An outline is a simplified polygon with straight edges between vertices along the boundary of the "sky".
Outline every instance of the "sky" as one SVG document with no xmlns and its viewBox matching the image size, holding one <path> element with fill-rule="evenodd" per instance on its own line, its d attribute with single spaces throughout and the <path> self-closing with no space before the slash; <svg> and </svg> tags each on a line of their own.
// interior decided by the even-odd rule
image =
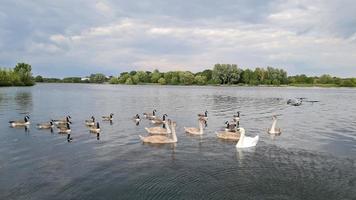
<svg viewBox="0 0 356 200">
<path fill-rule="evenodd" d="M 227 63 L 236 64 L 243 69 L 250 68 L 271 66 L 285 69 L 289 75 L 301 74 L 314 75 L 328 74 L 344 77 L 356 77 L 356 1 L 352 0 L 225 0 L 78 0 L 50 0 L 0 0 L 0 67 L 13 67 L 19 62 L 31 63 L 34 74 L 49 77 L 84 76 L 93 73 L 104 73 L 108 75 L 117 75 L 122 71 L 159 69 L 160 71 L 179 70 L 188 70 L 195 72 L 211 68 L 217 63 Z"/>
</svg>

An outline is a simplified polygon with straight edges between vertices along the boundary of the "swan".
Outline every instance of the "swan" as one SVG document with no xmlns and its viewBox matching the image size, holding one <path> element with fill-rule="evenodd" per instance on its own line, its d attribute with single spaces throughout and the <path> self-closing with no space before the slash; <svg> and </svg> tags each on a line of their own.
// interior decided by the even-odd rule
<svg viewBox="0 0 356 200">
<path fill-rule="evenodd" d="M 85 120 L 85 124 L 88 126 L 94 126 L 95 124 L 95 118 L 93 115 L 90 120 Z"/>
<path fill-rule="evenodd" d="M 113 119 L 113 115 L 115 114 L 111 113 L 110 114 L 109 116 L 102 116 L 102 120 L 105 121 L 112 121 Z"/>
<path fill-rule="evenodd" d="M 216 132 L 216 136 L 221 139 L 227 140 L 238 141 L 240 137 L 240 132 L 236 130 L 236 126 L 234 125 L 232 129 L 231 126 L 228 122 L 226 122 L 227 128 L 225 128 L 225 131 L 218 131 Z"/>
<path fill-rule="evenodd" d="M 199 128 L 191 127 L 184 127 L 185 132 L 190 134 L 197 135 L 202 135 L 203 133 L 203 122 L 205 125 L 205 120 L 202 118 L 201 117 L 198 121 L 199 125 Z"/>
<path fill-rule="evenodd" d="M 166 118 L 168 115 L 166 114 L 164 114 L 162 118 L 162 120 L 158 118 L 153 119 L 152 118 L 151 123 L 156 124 L 163 124 L 164 123 Z"/>
<path fill-rule="evenodd" d="M 58 129 L 58 133 L 65 134 L 69 134 L 71 132 L 70 123 L 66 123 L 68 124 L 64 127 L 59 127 Z"/>
<path fill-rule="evenodd" d="M 147 119 L 151 120 L 156 118 L 156 112 L 157 112 L 155 108 L 152 112 L 152 114 L 150 113 L 143 113 L 143 116 Z"/>
<path fill-rule="evenodd" d="M 9 121 L 11 127 L 22 126 L 26 126 L 30 124 L 29 118 L 30 120 L 29 116 L 25 116 L 24 119 L 24 120 L 13 121 Z"/>
<path fill-rule="evenodd" d="M 49 122 L 37 124 L 37 128 L 40 129 L 49 129 L 54 127 L 54 125 L 52 121 Z"/>
<path fill-rule="evenodd" d="M 91 133 L 100 133 L 101 129 L 100 128 L 99 122 L 97 122 L 96 125 L 96 127 L 91 127 L 90 130 Z"/>
<path fill-rule="evenodd" d="M 206 120 L 208 119 L 208 111 L 207 110 L 203 113 L 205 114 L 198 114 L 199 119 L 200 118 L 204 118 L 202 119 Z"/>
<path fill-rule="evenodd" d="M 271 134 L 275 135 L 279 135 L 281 134 L 281 130 L 280 128 L 276 128 L 277 118 L 277 117 L 275 114 L 272 118 L 273 120 L 272 125 L 270 129 L 268 129 L 268 133 Z"/>
<path fill-rule="evenodd" d="M 243 128 L 239 128 L 240 136 L 239 140 L 236 145 L 236 148 L 247 148 L 256 146 L 258 142 L 259 138 L 259 136 L 258 135 L 254 137 L 249 137 L 245 136 L 245 129 Z"/>
<path fill-rule="evenodd" d="M 67 115 L 69 116 L 67 116 L 63 119 L 51 120 L 54 124 L 59 125 L 64 125 L 68 123 L 73 123 L 70 121 L 71 117 L 72 116 Z"/>
<path fill-rule="evenodd" d="M 176 125 L 176 122 L 171 122 L 172 133 L 172 137 L 160 135 L 152 135 L 144 137 L 140 135 L 139 136 L 142 142 L 146 143 L 161 144 L 177 143 L 177 138 L 175 129 Z"/>
<path fill-rule="evenodd" d="M 146 131 L 151 135 L 167 135 L 171 133 L 171 130 L 169 126 L 169 122 L 170 124 L 171 122 L 170 120 L 166 120 L 164 124 L 163 123 L 163 127 L 155 127 L 145 128 Z"/>
</svg>

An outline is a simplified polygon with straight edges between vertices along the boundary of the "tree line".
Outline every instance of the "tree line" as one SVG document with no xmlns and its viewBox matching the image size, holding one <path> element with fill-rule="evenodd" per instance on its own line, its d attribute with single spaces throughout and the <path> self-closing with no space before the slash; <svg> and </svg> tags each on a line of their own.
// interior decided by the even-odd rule
<svg viewBox="0 0 356 200">
<path fill-rule="evenodd" d="M 277 86 L 281 85 L 304 86 L 323 86 L 346 87 L 356 87 L 356 78 L 345 78 L 333 77 L 329 75 L 323 75 L 319 77 L 302 75 L 288 76 L 285 70 L 272 67 L 249 69 L 241 69 L 235 64 L 215 64 L 213 69 L 207 69 L 203 71 L 195 73 L 188 71 L 175 71 L 161 72 L 157 69 L 153 71 L 133 71 L 120 73 L 120 75 L 108 77 L 100 73 L 92 74 L 86 78 L 78 77 L 66 77 L 61 79 L 57 78 L 46 78 L 39 75 L 35 77 L 32 76 L 31 65 L 24 63 L 19 63 L 12 69 L 0 68 L 0 86 L 32 86 L 35 82 L 58 83 L 104 83 L 108 82 L 111 84 L 126 84 L 130 85 L 141 84 L 179 85 L 249 85 L 253 86 L 264 85 L 270 85 Z"/>
<path fill-rule="evenodd" d="M 104 83 L 109 81 L 111 77 L 108 77 L 101 73 L 95 73 L 97 74 L 92 74 L 88 77 L 83 78 L 81 77 L 66 77 L 62 79 L 56 78 L 45 78 L 40 75 L 39 75 L 35 77 L 35 81 L 41 83 L 41 82 L 48 83 L 100 83 Z"/>
<path fill-rule="evenodd" d="M 34 79 L 32 75 L 32 69 L 31 65 L 24 63 L 19 63 L 13 68 L 0 68 L 0 86 L 33 86 L 35 83 Z"/>
<path fill-rule="evenodd" d="M 112 84 L 126 84 L 130 85 L 141 84 L 181 85 L 249 85 L 253 86 L 264 85 L 271 85 L 276 86 L 283 85 L 306 86 L 324 86 L 347 87 L 356 87 L 356 78 L 344 78 L 332 77 L 328 75 L 309 77 L 305 75 L 288 76 L 286 70 L 271 67 L 250 69 L 241 69 L 235 64 L 215 64 L 212 70 L 208 69 L 200 72 L 194 73 L 187 71 L 175 71 L 161 72 L 157 69 L 152 72 L 148 71 L 140 71 L 122 72 L 118 77 L 112 77 L 108 82 Z"/>
</svg>

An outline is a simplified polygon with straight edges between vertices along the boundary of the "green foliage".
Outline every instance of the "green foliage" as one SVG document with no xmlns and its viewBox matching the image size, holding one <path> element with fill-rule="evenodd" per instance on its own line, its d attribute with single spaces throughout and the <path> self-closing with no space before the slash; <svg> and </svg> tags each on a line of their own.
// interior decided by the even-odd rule
<svg viewBox="0 0 356 200">
<path fill-rule="evenodd" d="M 35 77 L 35 82 L 44 82 L 43 77 L 39 75 Z"/>
<path fill-rule="evenodd" d="M 119 79 L 116 77 L 112 77 L 109 81 L 110 84 L 119 84 Z"/>
<path fill-rule="evenodd" d="M 161 74 L 156 68 L 151 75 L 151 83 L 157 83 L 158 81 L 161 77 Z"/>
<path fill-rule="evenodd" d="M 194 81 L 196 84 L 201 85 L 206 85 L 207 83 L 207 77 L 206 77 L 202 75 L 197 75 L 196 77 L 195 75 Z"/>
<path fill-rule="evenodd" d="M 192 85 L 194 82 L 194 78 L 195 78 L 193 74 L 191 72 L 187 71 L 183 72 L 179 72 L 179 81 L 181 84 L 188 85 Z"/>
<path fill-rule="evenodd" d="M 24 63 L 19 63 L 13 68 L 15 69 L 0 69 L 0 86 L 31 86 L 35 84 L 34 78 L 32 76 L 32 71 L 31 73 L 32 68 L 31 65 Z"/>
<path fill-rule="evenodd" d="M 130 76 L 125 82 L 126 85 L 132 85 L 133 83 L 132 79 L 131 78 Z"/>
<path fill-rule="evenodd" d="M 103 83 L 107 81 L 107 79 L 105 75 L 100 73 L 96 73 L 98 74 L 91 74 L 89 78 L 90 83 Z"/>
<path fill-rule="evenodd" d="M 158 83 L 161 85 L 165 85 L 166 84 L 166 80 L 162 77 L 158 80 Z"/>
</svg>

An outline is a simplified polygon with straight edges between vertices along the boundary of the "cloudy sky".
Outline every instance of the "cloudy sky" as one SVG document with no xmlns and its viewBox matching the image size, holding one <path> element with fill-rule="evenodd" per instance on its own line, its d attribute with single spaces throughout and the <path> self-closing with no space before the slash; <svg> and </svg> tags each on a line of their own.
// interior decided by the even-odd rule
<svg viewBox="0 0 356 200">
<path fill-rule="evenodd" d="M 18 62 L 26 62 L 32 64 L 34 74 L 56 77 L 71 76 L 81 76 L 96 72 L 101 72 L 114 75 L 126 70 L 151 70 L 157 68 L 163 71 L 174 70 L 190 70 L 194 72 L 211 67 L 216 63 L 237 63 L 241 68 L 271 66 L 283 68 L 291 74 L 299 74 L 318 75 L 326 73 L 345 77 L 356 76 L 356 2 L 352 0 L 316 0 L 312 1 L 302 0 L 138 0 L 63 0 L 59 1 L 47 0 L 0 0 L 0 67 L 12 67 Z"/>
</svg>

